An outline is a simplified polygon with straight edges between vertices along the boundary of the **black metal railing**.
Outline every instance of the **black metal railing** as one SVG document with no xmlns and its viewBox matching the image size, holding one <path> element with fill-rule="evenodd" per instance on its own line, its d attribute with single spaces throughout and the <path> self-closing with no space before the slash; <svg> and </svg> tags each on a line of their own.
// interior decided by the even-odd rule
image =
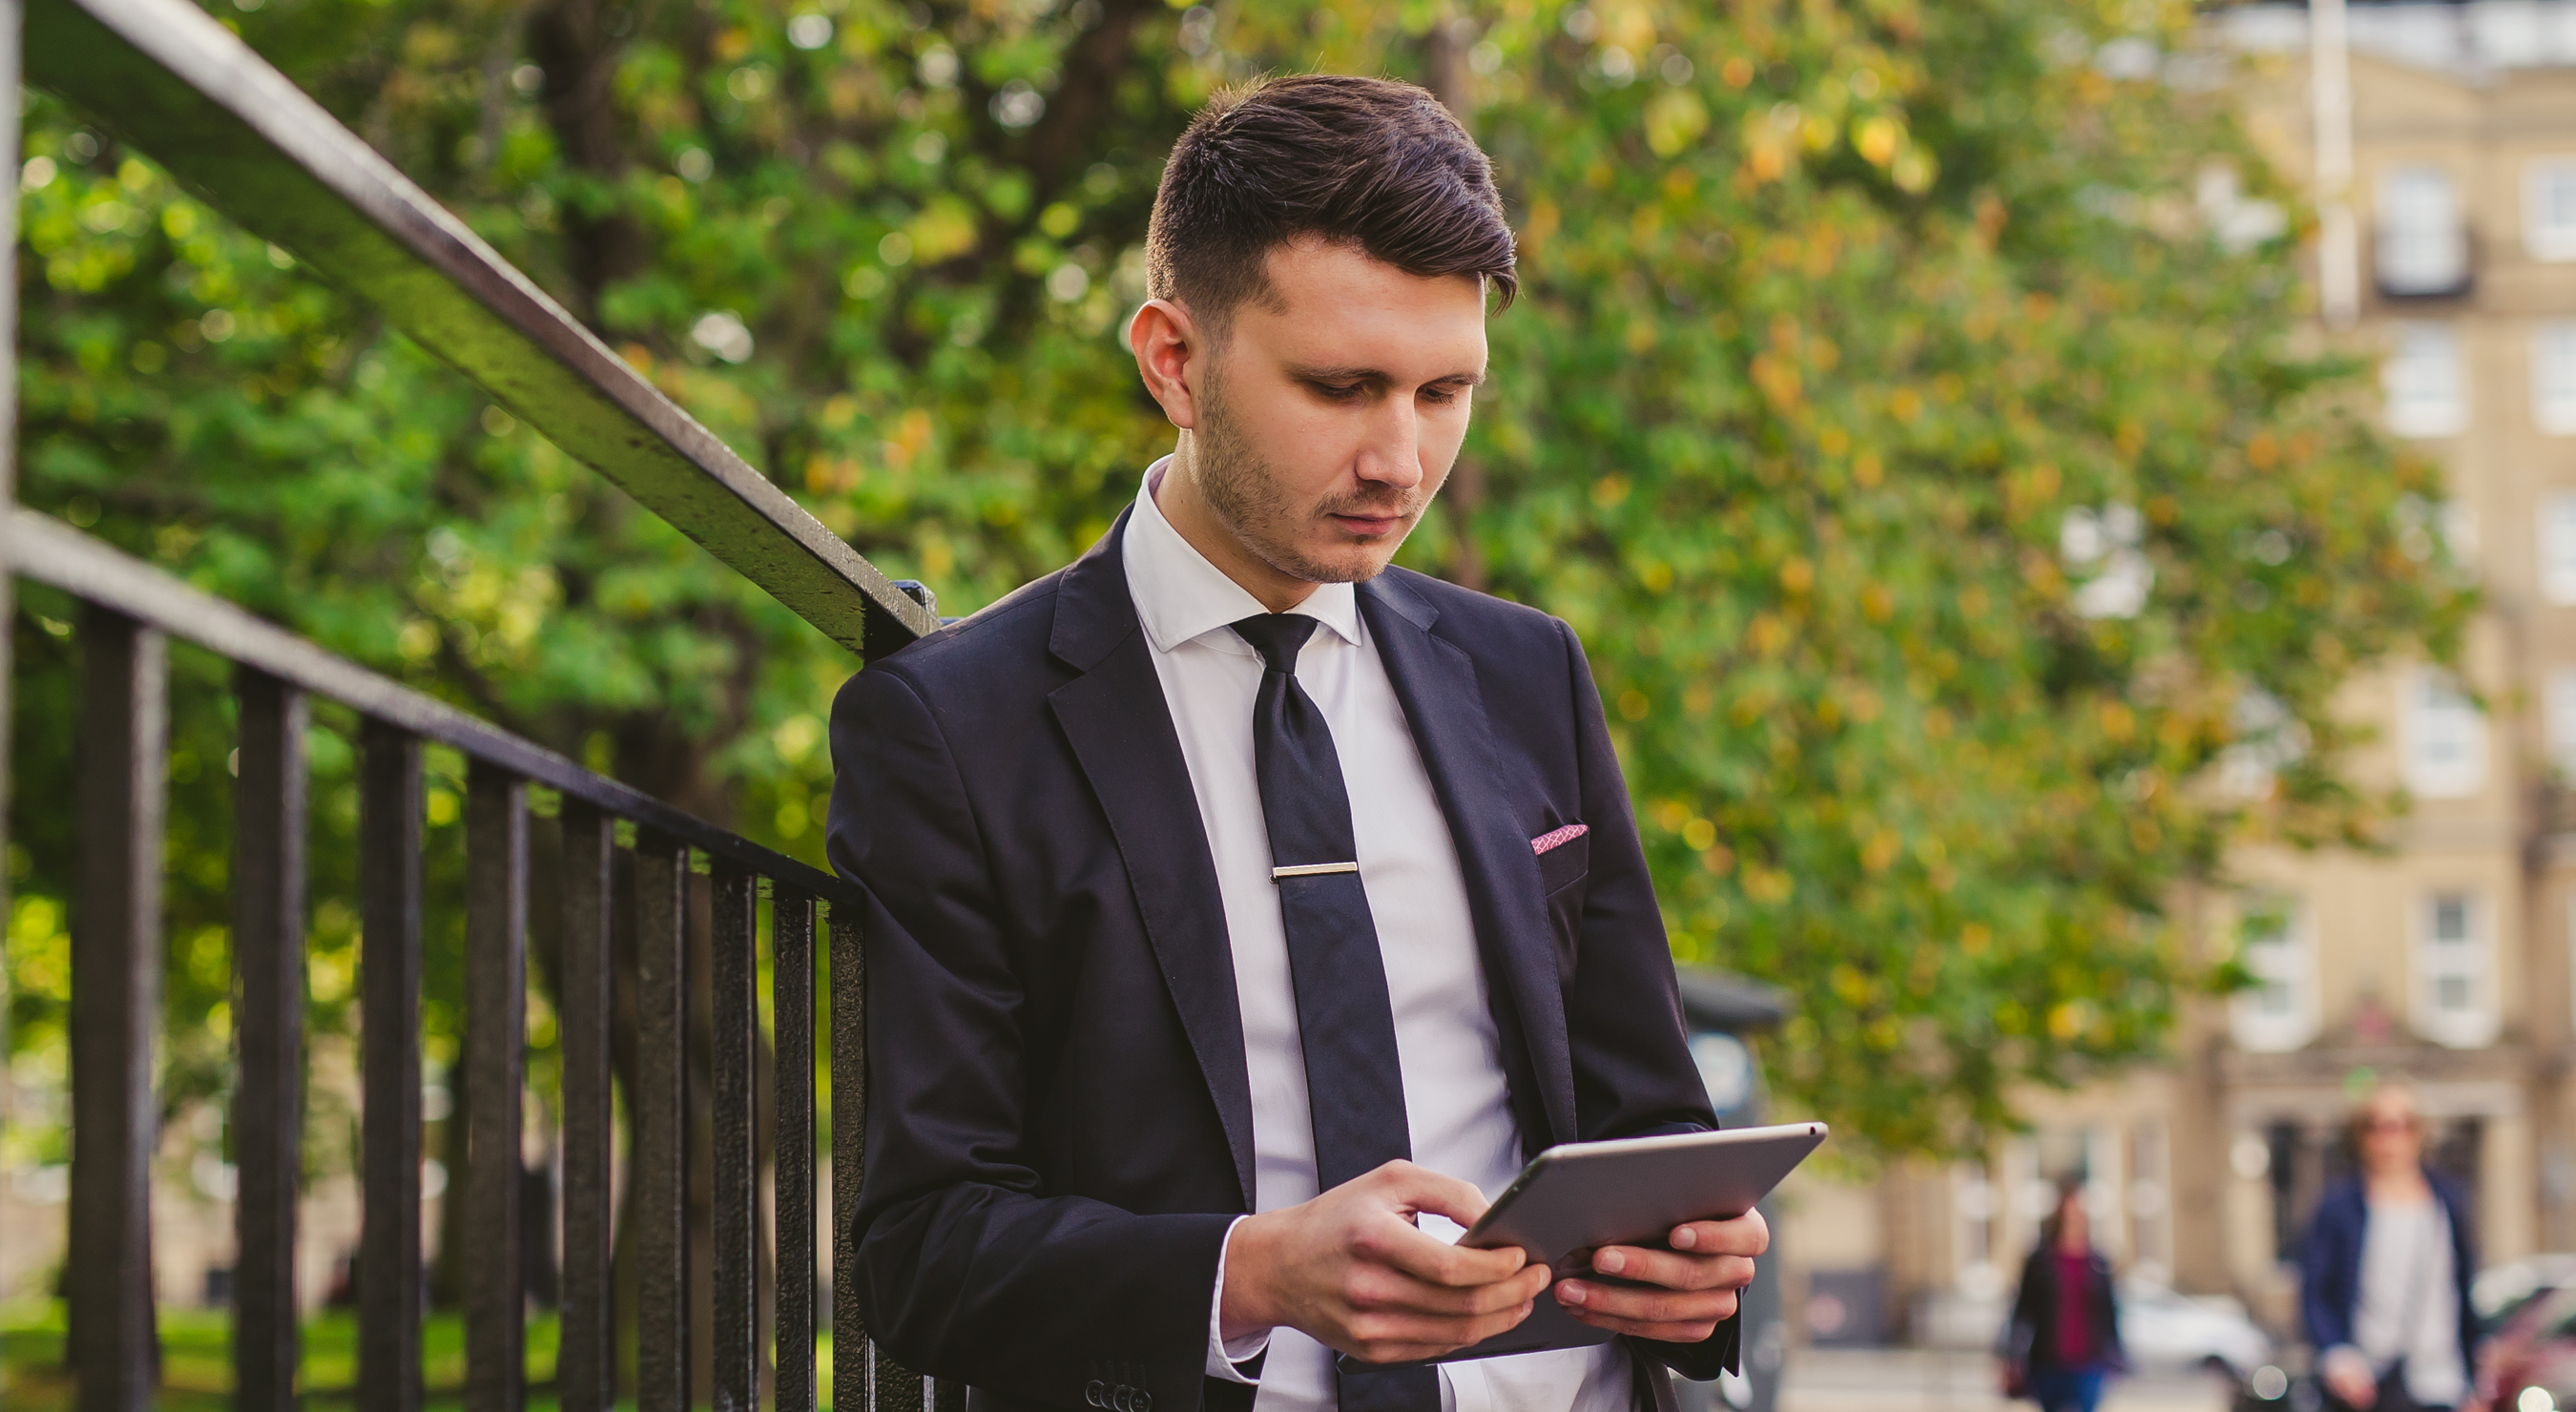
<svg viewBox="0 0 2576 1412">
<path fill-rule="evenodd" d="M 827 945 L 834 1204 L 855 1206 L 864 1093 L 861 964 L 854 928 L 827 922 L 859 899 L 850 886 L 347 661 L 46 516 L 11 508 L 0 531 L 7 572 L 77 598 L 83 670 L 72 941 L 72 1172 L 66 1279 L 69 1351 L 84 1412 L 136 1412 L 151 1405 L 156 1358 L 148 1181 L 158 1122 L 152 1065 L 159 996 L 168 639 L 191 641 L 234 663 L 239 729 L 232 902 L 239 1073 L 232 1113 L 236 1169 L 235 1406 L 261 1410 L 296 1406 L 300 1307 L 294 1277 L 302 1146 L 307 723 L 312 700 L 337 701 L 360 717 L 360 1089 L 359 1406 L 409 1412 L 422 1400 L 422 1000 L 424 745 L 451 747 L 466 759 L 463 1169 L 450 1181 L 465 1235 L 466 1406 L 489 1412 L 523 1405 L 526 1327 L 519 1273 L 532 788 L 555 795 L 562 839 L 559 980 L 563 1272 L 555 1395 L 566 1412 L 603 1412 L 618 1401 L 617 1326 L 633 1321 L 637 1406 L 671 1412 L 691 1403 L 688 1162 L 712 1157 L 713 1405 L 748 1412 L 762 1403 L 761 1264 L 774 1269 L 774 1406 L 804 1412 L 817 1402 L 816 946 Z M 235 218 L 367 302 L 527 421 L 841 644 L 881 654 L 937 627 L 928 592 L 891 582 L 640 376 L 318 105 L 187 0 L 0 0 L 0 38 L 21 36 L 26 81 L 59 95 Z M 842 1299 L 833 1304 L 835 1399 L 870 1412 L 955 1406 L 955 1392 L 885 1362 Z M 686 950 L 691 888 L 707 887 L 713 924 L 709 1130 L 690 1132 Z M 754 1103 L 764 1033 L 757 990 L 761 898 L 769 902 L 772 1221 L 764 1241 Z M 622 1096 L 635 1290 L 621 1311 L 611 1276 L 615 1102 Z M 635 1062 L 621 1093 L 612 1092 L 611 1000 L 621 964 L 637 1004 Z M 16 152 L 17 67 L 0 52 L 0 152 Z M 835 1284 L 849 1288 L 852 1251 L 835 1236 Z M 0 391 L 15 380 L 0 341 Z"/>
<path fill-rule="evenodd" d="M 155 1359 L 149 1278 L 148 1162 L 157 1121 L 150 1067 L 157 995 L 167 639 L 192 641 L 234 662 L 239 725 L 233 889 L 239 1075 L 233 1102 L 239 1251 L 233 1288 L 237 1406 L 292 1407 L 299 1356 L 294 1261 L 301 1154 L 306 702 L 333 699 L 361 714 L 362 1234 L 359 1401 L 372 1410 L 420 1405 L 422 744 L 444 744 L 467 758 L 464 1083 L 473 1094 L 458 1194 L 473 1268 L 464 1282 L 468 1406 L 513 1409 L 522 1403 L 521 1185 L 531 785 L 557 794 L 562 833 L 560 1029 L 565 1216 L 558 1398 L 566 1409 L 612 1406 L 610 1001 L 618 915 L 631 919 L 639 1044 L 628 1108 L 641 1408 L 688 1406 L 685 1178 L 687 1039 L 682 979 L 693 853 L 704 856 L 713 917 L 711 1103 L 715 1396 L 720 1409 L 760 1406 L 758 1154 L 752 1120 L 759 1048 L 758 901 L 771 901 L 776 1406 L 813 1408 L 817 1255 L 813 1076 L 817 914 L 858 900 L 852 887 L 361 668 L 49 518 L 21 509 L 6 524 L 12 570 L 81 600 L 80 872 L 74 902 L 73 1169 L 67 1312 L 84 1408 L 143 1408 Z M 829 932 L 837 1179 L 855 1181 L 862 1086 L 855 937 Z M 888 1369 L 869 1367 L 863 1332 L 843 1321 L 845 1388 L 885 1387 Z"/>
</svg>

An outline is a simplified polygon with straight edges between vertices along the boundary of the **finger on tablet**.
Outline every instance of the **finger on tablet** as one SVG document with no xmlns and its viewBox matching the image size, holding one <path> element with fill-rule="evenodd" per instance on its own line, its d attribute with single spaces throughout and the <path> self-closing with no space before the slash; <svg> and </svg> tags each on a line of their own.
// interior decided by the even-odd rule
<svg viewBox="0 0 2576 1412">
<path fill-rule="evenodd" d="M 1587 1324 L 1665 1341 L 1696 1341 L 1707 1336 L 1707 1330 L 1737 1312 L 1739 1296 L 1732 1290 L 1679 1291 L 1606 1285 L 1591 1281 L 1559 1280 L 1553 1292 L 1568 1312 Z"/>
<path fill-rule="evenodd" d="M 1667 1239 L 1674 1249 L 1697 1254 L 1721 1254 L 1757 1257 L 1768 1249 L 1769 1239 L 1767 1222 L 1760 1211 L 1756 1210 L 1731 1220 L 1690 1222 L 1673 1228 Z"/>
<path fill-rule="evenodd" d="M 1463 1227 L 1472 1226 L 1487 1211 L 1489 1203 L 1475 1184 L 1400 1159 L 1383 1165 L 1359 1180 L 1371 1183 L 1378 1195 L 1388 1198 L 1405 1210 L 1441 1215 Z"/>
<path fill-rule="evenodd" d="M 1427 1283 L 1456 1287 L 1480 1286 L 1511 1278 L 1527 1264 L 1527 1253 L 1516 1246 L 1477 1250 L 1449 1243 L 1396 1219 L 1372 1226 L 1360 1245 L 1360 1254 Z"/>
<path fill-rule="evenodd" d="M 1628 1247 L 1606 1247 L 1596 1252 L 1591 1266 L 1598 1273 L 1623 1280 L 1677 1290 L 1738 1289 L 1752 1282 L 1755 1268 L 1752 1260 L 1742 1256 L 1681 1254 Z"/>
</svg>

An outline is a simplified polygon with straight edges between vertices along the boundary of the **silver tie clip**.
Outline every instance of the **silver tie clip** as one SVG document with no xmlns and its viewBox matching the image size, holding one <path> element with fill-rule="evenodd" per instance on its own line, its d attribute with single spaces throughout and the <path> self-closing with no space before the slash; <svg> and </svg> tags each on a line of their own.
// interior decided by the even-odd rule
<svg viewBox="0 0 2576 1412">
<path fill-rule="evenodd" d="M 1271 870 L 1274 882 L 1288 878 L 1347 873 L 1355 873 L 1360 870 L 1356 861 L 1275 867 Z"/>
</svg>

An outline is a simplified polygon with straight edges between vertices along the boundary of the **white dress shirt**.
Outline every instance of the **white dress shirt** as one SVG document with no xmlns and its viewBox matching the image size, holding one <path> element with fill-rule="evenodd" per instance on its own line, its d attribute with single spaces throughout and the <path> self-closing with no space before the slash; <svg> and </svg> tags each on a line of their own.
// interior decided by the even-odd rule
<svg viewBox="0 0 2576 1412">
<path fill-rule="evenodd" d="M 1454 843 L 1394 690 L 1359 612 L 1353 584 L 1322 584 L 1295 611 L 1321 623 L 1299 655 L 1297 680 L 1327 718 L 1350 799 L 1358 863 L 1385 966 L 1414 1161 L 1476 1185 L 1490 1201 L 1523 1166 L 1465 885 Z M 1180 742 L 1216 868 L 1235 973 L 1250 1088 L 1257 1211 L 1296 1205 L 1319 1194 L 1308 1096 L 1288 954 L 1255 766 L 1251 716 L 1263 669 L 1259 655 L 1228 625 L 1267 610 L 1186 541 L 1161 514 L 1153 495 L 1168 461 L 1148 470 L 1122 543 L 1126 576 Z M 1443 1412 L 1626 1412 L 1633 1392 L 1626 1354 L 1612 1344 L 1442 1365 Z M 1324 1412 L 1337 1406 L 1329 1349 L 1294 1328 L 1269 1330 L 1254 1412 Z M 1208 1375 L 1248 1382 L 1235 1365 L 1263 1350 L 1263 1336 L 1227 1345 L 1216 1321 L 1225 1275 L 1221 1261 L 1211 1313 Z M 1426 1215 L 1424 1228 L 1454 1236 L 1455 1226 Z"/>
</svg>

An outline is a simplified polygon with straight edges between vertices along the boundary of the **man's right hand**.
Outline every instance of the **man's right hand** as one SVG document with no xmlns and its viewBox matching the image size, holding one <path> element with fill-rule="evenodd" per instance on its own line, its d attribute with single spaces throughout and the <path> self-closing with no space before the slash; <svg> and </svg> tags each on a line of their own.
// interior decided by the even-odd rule
<svg viewBox="0 0 2576 1412">
<path fill-rule="evenodd" d="M 2320 1376 L 2334 1396 L 2351 1407 L 2366 1412 L 2376 1404 L 2377 1380 L 2367 1359 L 2359 1350 L 2348 1345 L 2339 1345 L 2327 1351 L 2320 1361 Z"/>
<path fill-rule="evenodd" d="M 1415 1212 L 1432 1212 L 1469 1227 L 1489 1204 L 1472 1184 L 1397 1160 L 1300 1204 L 1248 1217 L 1235 1224 L 1227 1244 L 1219 1325 L 1228 1341 L 1287 1325 L 1360 1360 L 1381 1363 L 1432 1358 L 1507 1331 L 1521 1322 L 1550 1282 L 1549 1269 L 1530 1266 L 1519 1248 L 1472 1251 L 1421 1232 L 1410 1219 Z"/>
</svg>

